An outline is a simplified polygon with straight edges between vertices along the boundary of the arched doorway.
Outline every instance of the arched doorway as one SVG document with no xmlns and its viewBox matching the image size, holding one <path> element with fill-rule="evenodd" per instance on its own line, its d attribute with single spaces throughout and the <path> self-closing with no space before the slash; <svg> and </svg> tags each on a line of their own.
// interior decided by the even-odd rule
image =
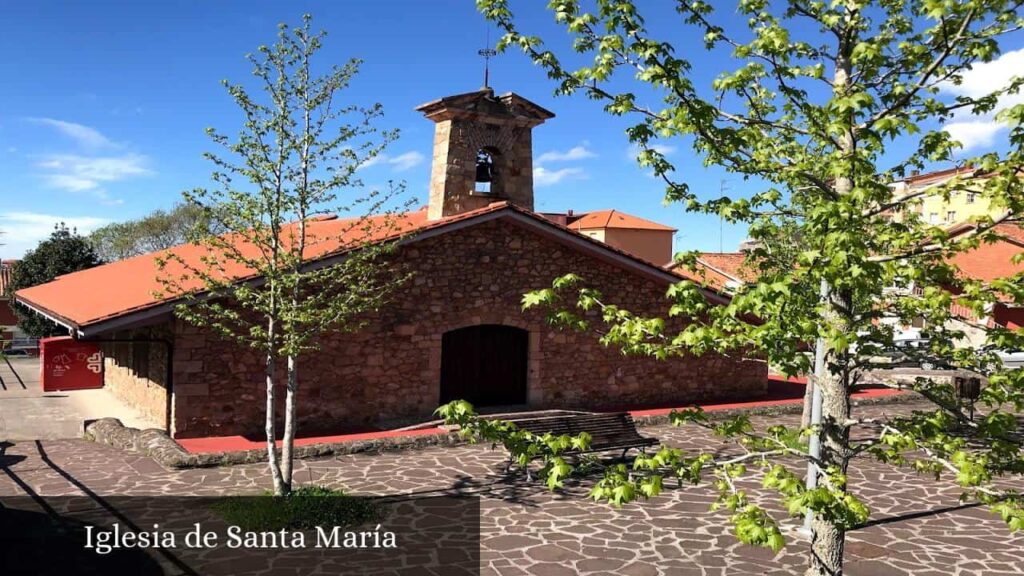
<svg viewBox="0 0 1024 576">
<path fill-rule="evenodd" d="M 440 400 L 441 404 L 458 399 L 466 400 L 478 407 L 527 404 L 527 375 L 529 332 L 515 327 L 491 324 L 484 324 L 457 329 L 445 333 L 442 338 Z"/>
</svg>

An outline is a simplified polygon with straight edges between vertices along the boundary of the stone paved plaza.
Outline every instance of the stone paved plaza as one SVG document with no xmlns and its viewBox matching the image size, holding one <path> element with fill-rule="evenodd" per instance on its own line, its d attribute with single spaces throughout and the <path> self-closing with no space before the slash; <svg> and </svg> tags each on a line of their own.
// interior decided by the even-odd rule
<svg viewBox="0 0 1024 576">
<path fill-rule="evenodd" d="M 586 481 L 563 492 L 549 493 L 541 484 L 503 475 L 503 452 L 488 447 L 463 445 L 371 455 L 353 455 L 298 462 L 295 481 L 327 485 L 366 495 L 473 493 L 481 495 L 483 575 L 560 575 L 583 574 L 658 575 L 756 575 L 800 573 L 806 546 L 794 537 L 780 555 L 738 544 L 724 523 L 725 516 L 707 511 L 714 494 L 707 486 L 671 488 L 657 499 L 617 509 L 585 500 Z M 958 487 L 862 459 L 851 473 L 851 484 L 873 510 L 870 524 L 849 534 L 846 558 L 848 575 L 903 574 L 921 576 L 960 574 L 1008 575 L 1024 573 L 1024 535 L 1010 535 L 1002 521 L 983 508 L 958 502 Z M 6 443 L 0 461 L 0 497 L 33 492 L 44 497 L 75 494 L 118 495 L 209 495 L 258 493 L 270 486 L 264 465 L 168 471 L 149 458 L 81 440 Z M 664 443 L 686 449 L 711 449 L 727 455 L 737 450 L 695 427 L 643 427 L 642 433 L 659 437 Z M 875 415 L 912 409 L 910 404 L 864 408 Z M 793 421 L 793 416 L 755 418 L 756 423 Z"/>
</svg>

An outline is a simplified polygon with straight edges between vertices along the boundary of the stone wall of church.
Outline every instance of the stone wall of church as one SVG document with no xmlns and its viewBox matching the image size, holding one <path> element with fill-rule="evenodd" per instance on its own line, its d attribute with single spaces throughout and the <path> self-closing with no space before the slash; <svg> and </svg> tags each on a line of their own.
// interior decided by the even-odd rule
<svg viewBox="0 0 1024 576">
<path fill-rule="evenodd" d="M 173 335 L 168 324 L 155 327 L 121 331 L 101 343 L 104 359 L 104 388 L 117 398 L 134 407 L 156 427 L 164 428 L 167 420 L 167 356 Z"/>
<path fill-rule="evenodd" d="M 484 207 L 492 202 L 506 200 L 531 211 L 534 206 L 532 166 L 532 139 L 531 128 L 517 123 L 514 119 L 502 120 L 487 118 L 471 120 L 455 119 L 438 122 L 435 128 L 428 214 L 432 220 Z M 476 165 L 477 153 L 481 150 L 489 151 L 494 164 L 493 177 L 489 192 L 475 192 Z"/>
<path fill-rule="evenodd" d="M 645 314 L 666 315 L 665 285 L 565 245 L 551 237 L 527 230 L 508 219 L 497 219 L 406 245 L 393 258 L 414 272 L 414 276 L 361 332 L 351 334 L 329 333 L 321 339 L 321 351 L 300 358 L 300 412 L 303 430 L 333 432 L 376 426 L 384 427 L 429 419 L 439 400 L 442 334 L 450 330 L 478 324 L 505 324 L 529 330 L 528 397 L 530 408 L 609 409 L 646 406 L 678 406 L 694 401 L 740 399 L 765 393 L 767 370 L 765 362 L 726 357 L 676 358 L 664 361 L 622 355 L 617 349 L 604 348 L 593 333 L 562 332 L 547 325 L 540 311 L 521 312 L 522 293 L 548 286 L 555 277 L 574 271 L 603 293 L 605 300 Z M 256 352 L 227 342 L 206 331 L 177 322 L 175 328 L 174 384 L 175 436 L 261 434 L 264 409 L 263 361 Z"/>
</svg>

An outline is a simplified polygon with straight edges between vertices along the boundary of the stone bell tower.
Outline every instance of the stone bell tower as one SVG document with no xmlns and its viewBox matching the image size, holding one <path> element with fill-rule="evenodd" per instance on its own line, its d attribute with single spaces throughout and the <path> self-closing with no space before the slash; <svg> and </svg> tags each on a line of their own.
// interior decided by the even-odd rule
<svg viewBox="0 0 1024 576">
<path fill-rule="evenodd" d="M 513 93 L 496 96 L 490 87 L 478 91 L 442 98 L 415 108 L 436 123 L 434 139 L 428 212 L 428 219 L 433 220 L 480 208 L 497 201 L 508 201 L 532 211 L 534 204 L 532 158 L 532 129 L 555 115 L 551 112 Z"/>
</svg>

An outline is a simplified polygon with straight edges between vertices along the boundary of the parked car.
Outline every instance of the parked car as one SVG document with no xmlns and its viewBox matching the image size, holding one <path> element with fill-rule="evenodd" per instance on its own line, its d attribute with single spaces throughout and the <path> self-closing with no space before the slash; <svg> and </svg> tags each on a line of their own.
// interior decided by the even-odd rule
<svg viewBox="0 0 1024 576">
<path fill-rule="evenodd" d="M 14 356 L 29 356 L 38 355 L 39 351 L 39 345 L 38 340 L 27 338 L 17 338 L 4 342 L 0 341 L 0 349 L 5 355 Z"/>
<path fill-rule="evenodd" d="M 921 338 L 907 339 L 894 340 L 894 349 L 883 356 L 888 359 L 889 366 L 893 368 L 919 368 L 923 370 L 948 370 L 957 368 L 944 359 L 936 357 L 928 351 L 929 340 Z"/>
<path fill-rule="evenodd" d="M 1004 368 L 1011 369 L 1016 369 L 1024 367 L 1024 351 L 1005 351 L 1001 350 L 996 352 L 997 355 L 1002 362 Z"/>
</svg>

